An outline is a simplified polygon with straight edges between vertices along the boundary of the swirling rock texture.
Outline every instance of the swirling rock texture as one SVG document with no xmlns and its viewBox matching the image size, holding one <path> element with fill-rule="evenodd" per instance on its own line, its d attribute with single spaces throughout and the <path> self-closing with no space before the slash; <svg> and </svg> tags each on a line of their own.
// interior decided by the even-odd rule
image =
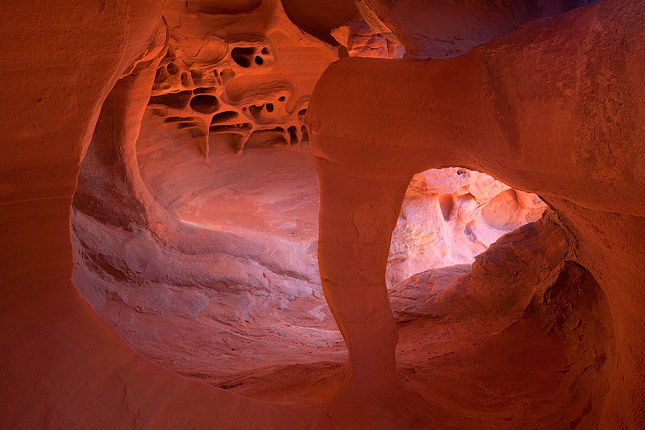
<svg viewBox="0 0 645 430">
<path fill-rule="evenodd" d="M 335 49 L 302 31 L 289 20 L 279 2 L 268 0 L 233 3 L 204 1 L 172 2 L 165 8 L 164 17 L 170 29 L 170 45 L 157 70 L 149 104 L 155 114 L 164 117 L 164 121 L 189 131 L 207 158 L 209 154 L 209 134 L 226 135 L 237 152 L 241 151 L 252 134 L 267 131 L 280 132 L 288 143 L 299 144 L 306 130 L 302 121 L 313 86 L 326 66 L 337 58 Z"/>
<path fill-rule="evenodd" d="M 342 338 L 325 303 L 316 265 L 318 195 L 309 144 L 300 142 L 305 133 L 289 134 L 289 127 L 303 131 L 302 119 L 310 91 L 325 67 L 337 57 L 335 49 L 303 33 L 287 21 L 277 4 L 231 15 L 169 5 L 164 15 L 170 29 L 167 51 L 157 66 L 152 90 L 131 86 L 120 93 L 115 89 L 106 102 L 81 167 L 71 218 L 76 263 L 73 280 L 94 309 L 138 352 L 147 358 L 184 375 L 198 378 L 216 385 L 246 392 L 257 372 L 272 374 L 288 366 L 317 365 L 338 368 L 346 359 Z M 539 217 L 540 208 L 532 203 L 533 219 L 518 205 L 515 191 L 483 174 L 457 168 L 425 172 L 411 185 L 399 228 L 393 234 L 389 281 L 390 285 L 426 269 L 470 261 L 501 235 Z M 136 127 L 128 126 L 129 117 L 141 118 L 130 111 L 114 113 L 140 95 L 150 95 L 137 144 Z M 246 40 L 233 37 L 236 23 L 249 32 L 248 22 L 255 17 L 264 33 L 245 33 Z M 200 62 L 181 53 L 197 43 L 207 54 Z M 275 115 L 263 125 L 253 114 L 262 106 L 270 106 Z M 113 135 L 115 119 L 133 131 L 132 137 Z M 241 45 L 246 50 L 254 44 L 256 53 L 246 62 L 237 57 Z M 205 31 L 210 28 L 221 28 L 219 39 Z M 264 51 L 271 53 L 270 60 L 256 61 Z M 274 28 L 291 29 L 289 38 Z M 140 110 L 145 104 L 145 96 L 136 100 Z M 229 124 L 208 125 L 218 118 Z M 233 100 L 246 100 L 244 105 L 233 105 Z M 247 120 L 242 127 L 231 123 Z M 297 65 L 291 55 L 298 51 Z M 282 26 L 267 27 L 269 21 Z M 177 40 L 187 46 L 181 51 Z"/>
<path fill-rule="evenodd" d="M 0 181 L 2 248 L 0 428 L 367 428 L 639 429 L 645 426 L 642 264 L 645 259 L 645 129 L 645 5 L 641 0 L 567 1 L 349 1 L 305 2 L 268 0 L 117 2 L 11 2 L 0 9 L 3 71 Z"/>
<path fill-rule="evenodd" d="M 385 283 L 390 286 L 404 280 L 412 275 L 429 269 L 472 262 L 475 256 L 483 252 L 503 234 L 514 230 L 527 223 L 537 221 L 547 206 L 537 195 L 515 190 L 485 174 L 462 168 L 428 169 L 414 176 L 406 192 L 396 226 L 392 233 Z"/>
</svg>

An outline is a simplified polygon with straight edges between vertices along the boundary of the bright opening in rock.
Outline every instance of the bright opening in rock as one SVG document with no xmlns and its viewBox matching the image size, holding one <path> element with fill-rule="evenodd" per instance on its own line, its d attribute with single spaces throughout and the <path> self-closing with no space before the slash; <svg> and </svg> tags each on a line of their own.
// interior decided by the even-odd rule
<svg viewBox="0 0 645 430">
<path fill-rule="evenodd" d="M 9 0 L 1 31 L 5 35 L 2 69 L 13 72 L 3 92 L 0 232 L 2 236 L 0 371 L 0 428 L 309 429 L 645 429 L 642 359 L 645 211 L 643 124 L 645 5 L 637 0 L 477 2 L 362 1 L 192 0 L 95 2 L 89 5 Z"/>
<path fill-rule="evenodd" d="M 145 357 L 183 375 L 195 377 L 242 394 L 274 400 L 295 395 L 280 383 L 307 369 L 310 378 L 342 379 L 346 349 L 322 293 L 317 266 L 318 204 L 317 183 L 308 140 L 290 147 L 279 133 L 253 135 L 241 156 L 214 135 L 208 161 L 196 148 L 193 135 L 154 114 L 151 104 L 142 124 L 135 160 L 122 160 L 136 170 L 123 177 L 111 177 L 114 147 L 96 138 L 86 155 L 81 171 L 72 224 L 76 251 L 74 281 L 95 310 L 136 350 Z M 474 256 L 482 252 L 501 235 L 538 219 L 546 206 L 536 196 L 518 192 L 484 174 L 460 168 L 433 169 L 416 175 L 409 186 L 392 239 L 386 280 L 391 286 L 421 272 L 447 266 L 451 274 L 466 274 Z M 137 202 L 136 188 L 147 188 L 149 195 Z M 445 207 L 445 200 L 451 200 L 449 212 Z M 127 185 L 134 177 L 139 183 Z"/>
<path fill-rule="evenodd" d="M 430 169 L 415 176 L 406 193 L 396 227 L 393 232 L 386 277 L 387 284 L 391 286 L 417 273 L 430 269 L 461 264 L 471 265 L 475 256 L 483 252 L 502 235 L 518 228 L 524 224 L 537 221 L 547 206 L 537 195 L 515 190 L 485 174 L 461 168 Z"/>
<path fill-rule="evenodd" d="M 318 184 L 305 125 L 307 94 L 317 81 L 301 82 L 302 57 L 298 60 L 275 44 L 270 55 L 299 61 L 298 69 L 285 64 L 279 72 L 291 77 L 281 84 L 251 69 L 252 64 L 262 65 L 270 50 L 240 46 L 231 48 L 230 60 L 190 65 L 180 43 L 172 43 L 159 64 L 137 142 L 113 140 L 110 122 L 100 119 L 91 145 L 82 163 L 72 220 L 75 255 L 74 282 L 98 314 L 140 355 L 180 374 L 243 395 L 264 400 L 313 404 L 332 397 L 346 379 L 347 348 L 323 293 L 317 263 L 319 212 Z M 525 396 L 522 414 L 537 410 L 564 385 L 568 351 L 559 337 L 542 329 L 553 318 L 533 301 L 553 290 L 563 277 L 575 278 L 582 289 L 596 290 L 593 278 L 585 281 L 584 269 L 573 266 L 562 267 L 534 256 L 562 251 L 548 238 L 556 228 L 541 218 L 547 206 L 537 195 L 515 190 L 485 174 L 461 167 L 426 170 L 414 176 L 407 188 L 391 238 L 385 281 L 399 332 L 397 356 L 399 371 L 417 392 L 430 397 L 437 395 L 433 381 L 441 381 L 445 398 L 472 391 L 459 407 L 448 402 L 446 408 L 476 410 L 485 407 L 486 389 L 508 402 L 527 385 L 537 387 Z M 333 60 L 336 51 L 321 43 L 305 49 L 313 76 L 321 73 L 320 56 Z M 399 55 L 388 40 L 373 39 L 386 58 Z M 491 377 L 496 367 L 519 373 L 511 382 Z M 374 56 L 372 48 L 354 43 L 351 56 Z M 351 35 L 368 27 L 349 27 L 348 33 L 336 32 L 335 36 L 348 45 Z M 507 351 L 477 363 L 492 347 Z M 482 274 L 498 281 L 481 283 Z M 500 406 L 495 413 L 512 413 Z M 608 343 L 605 333 L 597 341 Z M 486 315 L 486 323 L 474 322 Z"/>
</svg>

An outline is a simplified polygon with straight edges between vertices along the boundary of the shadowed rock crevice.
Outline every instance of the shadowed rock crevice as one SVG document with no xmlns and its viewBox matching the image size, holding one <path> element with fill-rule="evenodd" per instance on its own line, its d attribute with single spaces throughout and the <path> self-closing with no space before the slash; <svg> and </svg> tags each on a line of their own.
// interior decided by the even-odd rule
<svg viewBox="0 0 645 430">
<path fill-rule="evenodd" d="M 342 0 L 302 2 L 283 0 L 192 0 L 96 2 L 92 4 L 8 0 L 0 9 L 1 69 L 7 77 L 0 93 L 0 228 L 4 245 L 0 250 L 0 428 L 47 428 L 390 429 L 565 429 L 639 430 L 645 427 L 644 361 L 645 161 L 645 6 L 641 0 L 436 1 Z"/>
</svg>

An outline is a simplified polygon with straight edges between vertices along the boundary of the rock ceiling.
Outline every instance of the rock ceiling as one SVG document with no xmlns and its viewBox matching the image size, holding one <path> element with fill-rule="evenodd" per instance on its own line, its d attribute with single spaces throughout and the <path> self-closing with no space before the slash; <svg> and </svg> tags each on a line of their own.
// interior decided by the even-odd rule
<svg viewBox="0 0 645 430">
<path fill-rule="evenodd" d="M 645 425 L 643 284 L 645 221 L 645 4 L 640 0 L 565 1 L 413 0 L 300 1 L 286 0 L 51 2 L 13 1 L 0 10 L 1 71 L 8 77 L 1 93 L 0 230 L 2 234 L 0 315 L 0 428 L 32 428 L 519 429 L 642 429 Z"/>
</svg>

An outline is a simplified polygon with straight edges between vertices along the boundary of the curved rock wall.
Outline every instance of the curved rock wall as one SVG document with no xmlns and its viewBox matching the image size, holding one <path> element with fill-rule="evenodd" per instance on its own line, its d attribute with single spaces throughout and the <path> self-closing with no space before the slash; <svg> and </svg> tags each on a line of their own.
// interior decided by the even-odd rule
<svg viewBox="0 0 645 430">
<path fill-rule="evenodd" d="M 470 263 L 475 256 L 483 252 L 502 235 L 539 219 L 546 206 L 537 195 L 515 190 L 487 175 L 462 168 L 429 169 L 414 176 L 405 195 L 395 229 L 392 233 L 386 278 L 387 285 L 391 286 L 417 273 L 433 268 Z"/>
<path fill-rule="evenodd" d="M 643 140 L 643 26 L 643 2 L 604 2 L 567 13 L 557 19 L 529 24 L 506 38 L 481 46 L 458 58 L 442 61 L 388 61 L 373 59 L 346 59 L 331 66 L 319 81 L 311 106 L 309 119 L 321 192 L 321 227 L 319 257 L 323 287 L 349 348 L 352 371 L 350 389 L 362 392 L 364 385 L 389 397 L 398 384 L 394 356 L 397 337 L 384 282 L 389 238 L 408 183 L 414 174 L 430 167 L 460 165 L 492 174 L 509 185 L 540 194 L 557 212 L 569 244 L 562 261 L 581 266 L 598 284 L 606 296 L 615 332 L 615 351 L 599 361 L 609 368 L 610 387 L 607 393 L 594 391 L 582 411 L 583 415 L 605 400 L 596 425 L 600 428 L 637 428 L 643 425 L 642 343 L 636 334 L 643 330 L 643 320 L 635 310 L 643 307 L 640 291 L 644 281 L 639 266 L 643 258 L 643 198 L 644 189 L 642 155 L 636 151 Z M 341 113 L 328 101 L 343 97 L 347 111 Z M 490 282 L 483 273 L 476 284 L 485 285 Z M 392 85 L 391 76 L 397 76 L 401 85 Z M 414 115 L 401 107 L 414 105 Z M 377 212 L 383 215 L 377 219 L 368 214 Z M 376 382 L 372 375 L 382 375 Z"/>
<path fill-rule="evenodd" d="M 220 10 L 211 2 L 171 2 L 163 14 L 171 30 L 168 52 L 157 69 L 150 105 L 155 114 L 164 117 L 164 121 L 190 132 L 205 156 L 209 155 L 209 136 L 213 134 L 226 140 L 239 153 L 253 133 L 268 132 L 279 132 L 288 144 L 299 144 L 306 132 L 302 122 L 313 86 L 328 64 L 338 58 L 335 48 L 303 32 L 288 19 L 279 0 L 264 0 L 241 5 L 236 8 Z"/>
<path fill-rule="evenodd" d="M 270 132 L 291 143 L 290 126 L 300 126 L 300 88 L 306 96 L 336 51 L 291 26 L 275 1 L 117 2 L 55 4 L 11 1 L 0 12 L 3 49 L 0 68 L 12 80 L 1 91 L 3 149 L 0 156 L 0 226 L 5 244 L 1 251 L 0 426 L 8 428 L 502 428 L 639 428 L 644 427 L 642 277 L 645 189 L 643 163 L 645 81 L 644 10 L 641 0 L 603 1 L 549 20 L 530 23 L 513 34 L 454 59 L 439 61 L 345 59 L 331 65 L 317 84 L 305 122 L 309 124 L 320 196 L 319 287 L 311 243 L 288 239 L 291 227 L 280 220 L 281 234 L 259 242 L 249 230 L 198 225 L 168 193 L 158 192 L 162 169 L 150 160 L 174 151 L 185 172 L 223 156 L 232 175 L 241 165 L 232 157 L 243 145 L 228 129 L 236 121 L 211 124 L 218 114 L 235 111 L 253 130 L 290 124 Z M 538 193 L 550 208 L 541 219 L 502 237 L 469 266 L 461 265 L 431 269 L 386 289 L 386 276 L 394 282 L 406 276 L 386 268 L 391 248 L 401 256 L 396 239 L 415 227 L 414 214 L 420 201 L 455 227 L 454 244 L 472 237 L 485 244 L 489 227 L 506 229 L 537 217 L 535 198 L 493 183 L 476 191 L 475 182 L 431 191 L 420 171 L 450 167 L 487 173 L 517 189 Z M 196 350 L 177 368 L 185 373 L 214 364 L 223 379 L 193 373 L 186 379 L 139 356 L 89 307 L 71 282 L 72 275 L 94 304 L 107 304 L 104 313 L 153 354 L 170 325 L 181 328 L 178 334 L 217 333 L 179 343 L 179 350 Z M 409 51 L 420 32 L 410 17 L 411 38 L 404 37 L 403 26 L 372 1 L 369 16 L 358 6 L 369 25 L 390 27 Z M 277 42 L 301 34 L 299 41 L 322 60 L 307 70 L 298 51 L 282 64 Z M 245 146 L 251 170 L 269 162 L 276 138 L 250 138 Z M 291 166 L 299 166 L 308 146 L 282 147 L 278 151 L 294 155 Z M 271 66 L 271 83 L 254 93 L 261 71 Z M 246 337 L 249 356 L 224 353 Z M 249 373 L 256 356 L 269 357 L 270 368 Z M 349 365 L 345 373 L 345 350 L 331 320 L 333 315 L 348 348 Z M 510 23 L 508 28 L 549 13 L 545 10 Z M 266 109 L 284 96 L 285 109 Z M 213 362 L 200 362 L 213 344 Z M 136 315 L 126 321 L 119 315 L 130 308 Z M 536 5 L 511 2 L 511 10 Z M 419 270 L 413 255 L 406 270 Z M 275 198 L 276 214 L 287 198 Z M 331 17 L 320 28 L 340 25 Z M 205 126 L 214 134 L 206 146 Z M 174 139 L 155 141 L 157 135 L 166 134 Z"/>
<path fill-rule="evenodd" d="M 140 64 L 108 97 L 81 167 L 72 216 L 72 228 L 75 251 L 74 282 L 91 305 L 139 354 L 180 374 L 207 380 L 216 386 L 229 386 L 231 379 L 287 365 L 309 365 L 324 360 L 341 364 L 345 359 L 340 337 L 324 301 L 316 265 L 318 193 L 308 142 L 292 142 L 284 134 L 293 118 L 277 111 L 267 124 L 248 125 L 243 143 L 250 142 L 241 156 L 234 125 L 208 130 L 199 127 L 236 110 L 234 121 L 255 121 L 248 109 L 256 105 L 227 106 L 231 87 L 247 102 L 274 97 L 270 102 L 285 106 L 297 99 L 306 104 L 315 79 L 307 80 L 333 52 L 324 43 L 312 41 L 291 24 L 285 25 L 282 9 L 268 3 L 237 14 L 214 14 L 170 4 L 164 17 L 171 27 L 166 53 L 153 64 Z M 391 285 L 425 269 L 470 262 L 501 235 L 539 217 L 540 209 L 525 218 L 533 203 L 521 208 L 515 191 L 485 175 L 461 168 L 421 173 L 409 189 L 392 243 L 388 281 Z M 260 44 L 271 53 L 271 62 L 236 64 L 234 55 L 243 43 Z M 261 33 L 244 35 L 247 41 L 234 39 L 254 19 L 265 24 Z M 213 112 L 195 112 L 195 100 L 214 99 Z M 206 31 L 215 23 L 219 26 L 217 38 Z M 195 149 L 208 144 L 209 159 Z M 294 51 L 300 52 L 298 68 L 290 58 Z M 273 92 L 276 86 L 286 90 L 276 98 Z M 191 122 L 203 113 L 207 122 Z M 145 115 L 140 112 L 151 92 Z M 183 52 L 192 50 L 199 53 L 191 56 Z M 155 72 L 151 91 L 150 74 Z M 140 133 L 137 121 L 143 116 Z"/>
</svg>

